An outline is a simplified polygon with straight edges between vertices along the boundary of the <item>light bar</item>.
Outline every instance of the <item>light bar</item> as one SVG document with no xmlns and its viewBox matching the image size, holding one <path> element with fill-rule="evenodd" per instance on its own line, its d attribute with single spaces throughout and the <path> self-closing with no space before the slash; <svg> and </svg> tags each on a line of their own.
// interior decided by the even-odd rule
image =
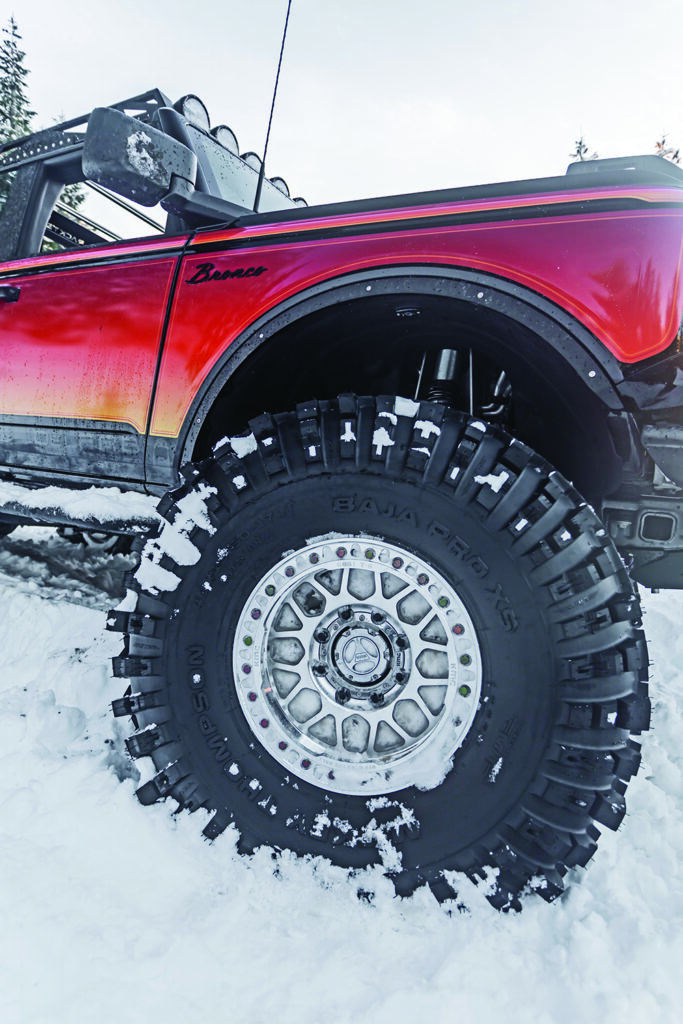
<svg viewBox="0 0 683 1024">
<path fill-rule="evenodd" d="M 183 115 L 190 122 L 200 128 L 208 132 L 210 128 L 210 120 L 207 108 L 201 100 L 195 94 L 187 94 L 179 99 L 174 105 L 174 109 Z"/>
<path fill-rule="evenodd" d="M 289 197 L 290 195 L 289 189 L 287 183 L 283 178 L 278 176 L 274 176 L 269 179 L 272 185 L 285 195 Z"/>
<path fill-rule="evenodd" d="M 240 155 L 240 159 L 255 171 L 260 171 L 262 160 L 255 152 L 249 151 Z"/>
<path fill-rule="evenodd" d="M 235 133 L 226 125 L 219 125 L 211 129 L 211 135 L 225 148 L 234 154 L 239 156 L 239 148 L 237 139 Z"/>
</svg>

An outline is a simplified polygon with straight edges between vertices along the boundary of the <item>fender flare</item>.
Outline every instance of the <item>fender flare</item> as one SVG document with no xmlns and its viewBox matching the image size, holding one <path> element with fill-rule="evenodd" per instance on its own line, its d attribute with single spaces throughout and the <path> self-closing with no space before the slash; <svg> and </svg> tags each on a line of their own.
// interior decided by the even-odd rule
<svg viewBox="0 0 683 1024">
<path fill-rule="evenodd" d="M 334 277 L 293 295 L 265 313 L 231 343 L 217 362 L 193 401 L 182 427 L 176 451 L 177 467 L 190 460 L 195 442 L 213 404 L 223 387 L 240 365 L 281 330 L 309 314 L 334 305 L 380 295 L 437 295 L 492 310 L 522 325 L 543 339 L 608 410 L 623 411 L 623 403 L 615 387 L 623 380 L 621 363 L 583 324 L 561 307 L 531 289 L 492 274 L 445 266 L 401 265 L 368 269 Z"/>
</svg>

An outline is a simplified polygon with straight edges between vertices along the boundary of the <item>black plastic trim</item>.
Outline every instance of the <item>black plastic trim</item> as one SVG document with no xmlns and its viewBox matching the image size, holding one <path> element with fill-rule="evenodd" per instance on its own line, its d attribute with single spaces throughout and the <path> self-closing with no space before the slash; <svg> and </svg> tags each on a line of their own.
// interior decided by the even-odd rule
<svg viewBox="0 0 683 1024">
<path fill-rule="evenodd" d="M 182 238 L 178 244 L 166 246 L 153 251 L 133 252 L 129 254 L 113 254 L 95 255 L 91 258 L 74 258 L 76 253 L 80 254 L 87 250 L 86 245 L 75 250 L 65 250 L 61 260 L 62 253 L 50 254 L 52 262 L 43 266 L 25 267 L 19 266 L 20 260 L 7 260 L 15 265 L 10 268 L 0 268 L 0 281 L 19 277 L 25 278 L 72 269 L 87 269 L 112 264 L 119 264 L 123 265 L 135 262 L 143 262 L 164 257 L 172 256 L 181 257 L 184 253 L 190 238 Z M 27 260 L 38 258 L 33 256 L 22 258 Z M 110 243 L 115 246 L 123 243 Z M 141 243 L 148 239 L 139 239 Z M 98 248 L 103 247 L 98 242 Z M 122 244 L 129 244 L 128 240 Z M 131 240 L 134 245 L 136 240 Z"/>
<path fill-rule="evenodd" d="M 663 417 L 670 421 L 683 422 L 683 351 L 681 351 L 681 339 L 679 334 L 667 351 L 636 365 L 624 366 L 624 379 L 617 387 L 624 400 L 633 402 L 639 410 L 650 415 Z"/>
<path fill-rule="evenodd" d="M 11 415 L 5 413 L 0 424 L 0 469 L 22 479 L 44 478 L 53 480 L 63 475 L 78 480 L 87 480 L 91 483 L 108 483 L 143 484 L 144 454 L 145 437 L 129 424 L 97 420 Z"/>
<path fill-rule="evenodd" d="M 402 194 L 307 207 L 273 213 L 245 215 L 233 223 L 235 227 L 244 227 L 366 212 L 375 212 L 427 205 L 454 203 L 483 199 L 501 199 L 532 195 L 536 196 L 564 191 L 577 193 L 576 202 L 582 202 L 581 193 L 598 188 L 613 188 L 678 187 L 677 183 L 663 179 L 661 175 L 612 170 L 587 174 L 576 174 L 535 179 L 528 179 L 407 194 Z M 625 197 L 615 197 L 615 201 L 625 201 Z M 680 197 L 683 204 L 683 189 Z"/>
<path fill-rule="evenodd" d="M 320 241 L 342 237 L 355 237 L 404 231 L 423 231 L 436 228 L 563 217 L 570 215 L 627 212 L 645 208 L 652 210 L 678 208 L 678 203 L 655 203 L 629 198 L 585 200 L 579 198 L 575 201 L 555 204 L 539 204 L 526 207 L 507 207 L 496 210 L 432 214 L 422 217 L 397 216 L 395 220 L 307 228 L 284 227 L 269 235 L 255 237 L 249 234 L 221 242 L 210 241 L 202 242 L 201 228 L 191 243 L 190 252 L 197 253 L 208 251 L 216 253 L 254 246 L 257 240 L 259 248 L 301 241 Z M 310 215 L 306 219 L 339 215 L 358 211 L 341 208 L 334 210 L 327 207 L 310 207 L 306 212 Z M 232 228 L 248 228 L 254 225 L 250 218 L 241 218 L 228 225 Z M 278 216 L 275 227 L 286 218 Z M 213 226 L 207 230 L 215 231 L 217 227 Z M 287 223 L 294 218 L 287 217 Z"/>
<path fill-rule="evenodd" d="M 147 474 L 147 462 L 150 439 L 150 433 L 164 352 L 165 348 L 170 320 L 175 307 L 175 297 L 183 265 L 183 259 L 179 258 L 176 262 L 168 295 L 161 332 L 149 403 L 144 440 L 144 452 L 143 457 L 145 478 Z"/>
</svg>

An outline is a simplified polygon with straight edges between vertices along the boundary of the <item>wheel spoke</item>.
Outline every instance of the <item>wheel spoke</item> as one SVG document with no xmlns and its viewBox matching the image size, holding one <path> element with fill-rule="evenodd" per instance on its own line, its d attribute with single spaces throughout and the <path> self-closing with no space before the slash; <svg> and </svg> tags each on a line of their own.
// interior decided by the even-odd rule
<svg viewBox="0 0 683 1024">
<path fill-rule="evenodd" d="M 466 734 L 475 713 L 481 682 L 481 661 L 473 624 L 453 587 L 421 559 L 393 544 L 367 537 L 345 537 L 315 542 L 289 555 L 261 580 L 246 605 L 237 636 L 249 635 L 249 644 L 237 644 L 235 666 L 240 701 L 253 730 L 272 755 L 296 775 L 346 793 L 381 793 L 412 784 L 422 765 L 431 763 L 426 750 L 434 742 L 440 761 L 448 760 Z"/>
</svg>

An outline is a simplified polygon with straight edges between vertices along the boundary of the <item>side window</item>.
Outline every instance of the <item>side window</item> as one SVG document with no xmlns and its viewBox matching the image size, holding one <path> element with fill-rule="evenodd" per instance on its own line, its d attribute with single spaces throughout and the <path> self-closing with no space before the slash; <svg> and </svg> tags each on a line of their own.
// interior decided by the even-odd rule
<svg viewBox="0 0 683 1024">
<path fill-rule="evenodd" d="M 147 238 L 170 232 L 176 234 L 185 232 L 185 225 L 159 208 L 151 209 L 139 207 L 83 179 L 82 155 L 91 114 L 66 121 L 18 139 L 0 143 L 0 262 L 25 258 L 44 252 L 57 252 L 85 246 L 115 244 L 121 240 Z M 161 108 L 170 107 L 171 100 L 156 88 L 120 102 L 113 107 L 144 124 L 150 123 Z"/>
<path fill-rule="evenodd" d="M 96 185 L 87 182 L 68 185 L 63 188 L 50 214 L 41 247 L 42 252 L 51 252 L 95 244 L 103 245 L 123 240 L 163 234 L 166 215 L 160 207 L 151 209 L 141 207 L 110 193 Z"/>
</svg>

